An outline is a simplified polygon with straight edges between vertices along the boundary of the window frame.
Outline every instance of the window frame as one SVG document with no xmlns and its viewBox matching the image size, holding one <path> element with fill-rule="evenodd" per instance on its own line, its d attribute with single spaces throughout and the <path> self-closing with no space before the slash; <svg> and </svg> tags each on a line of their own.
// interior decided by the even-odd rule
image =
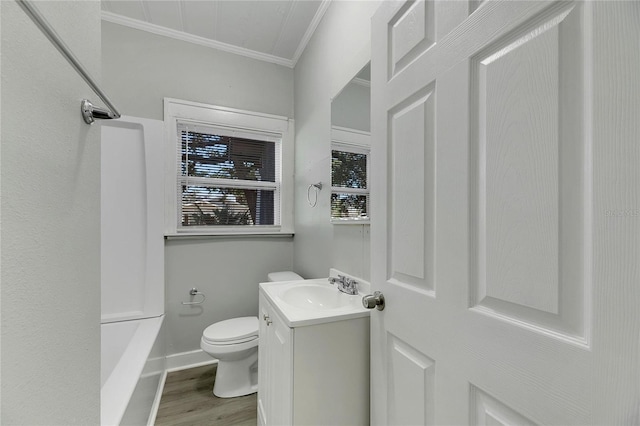
<svg viewBox="0 0 640 426">
<path fill-rule="evenodd" d="M 370 210 L 371 182 L 370 173 L 371 167 L 370 150 L 370 133 L 364 131 L 337 126 L 331 126 L 331 151 L 335 150 L 366 155 L 366 189 L 360 188 L 331 187 L 331 193 L 362 195 L 367 197 L 367 207 L 368 214 L 367 218 L 337 218 L 332 216 L 330 211 L 330 222 L 334 224 L 357 225 L 370 224 Z M 333 170 L 331 170 L 330 177 Z"/>
<path fill-rule="evenodd" d="M 164 97 L 165 157 L 165 236 L 171 237 L 180 236 L 257 235 L 293 235 L 293 150 L 294 120 L 286 117 Z M 196 125 L 209 126 L 226 129 L 262 133 L 271 136 L 278 135 L 281 141 L 276 144 L 276 157 L 280 157 L 280 173 L 276 175 L 276 182 L 280 189 L 274 194 L 275 200 L 274 213 L 280 216 L 280 225 L 256 225 L 183 227 L 180 222 L 181 198 L 178 193 L 178 182 L 183 179 L 178 166 L 178 123 L 192 123 Z M 213 183 L 214 178 L 203 178 L 193 177 L 188 180 L 195 183 L 200 179 L 212 179 L 208 183 Z M 257 183 L 251 186 L 272 186 L 272 183 Z M 220 182 L 228 187 L 236 187 L 232 182 Z"/>
</svg>

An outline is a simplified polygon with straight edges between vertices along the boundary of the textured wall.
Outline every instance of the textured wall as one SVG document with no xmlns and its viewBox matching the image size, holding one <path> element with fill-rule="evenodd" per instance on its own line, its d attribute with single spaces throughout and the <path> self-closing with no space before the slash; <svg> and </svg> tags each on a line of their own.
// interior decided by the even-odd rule
<svg viewBox="0 0 640 426">
<path fill-rule="evenodd" d="M 79 114 L 81 98 L 100 101 L 14 1 L 2 1 L 1 6 L 2 141 L 1 176 L 2 207 L 1 263 L 2 377 L 2 417 L 0 421 L 3 425 L 99 425 L 100 387 L 100 131 L 99 125 L 87 126 Z M 42 12 L 76 55 L 97 79 L 100 75 L 100 3 L 96 1 L 70 2 L 36 2 Z"/>
<path fill-rule="evenodd" d="M 335 266 L 348 273 L 365 278 L 369 277 L 368 255 L 369 239 L 368 226 L 330 225 L 330 155 L 331 101 L 370 59 L 370 19 L 379 5 L 379 1 L 339 1 L 331 4 L 295 69 L 296 166 L 295 189 L 295 241 L 294 266 L 297 272 L 309 278 L 326 276 L 330 267 Z M 306 194 L 308 185 L 320 181 L 327 186 L 319 193 L 317 207 L 311 207 L 307 202 Z"/>
</svg>

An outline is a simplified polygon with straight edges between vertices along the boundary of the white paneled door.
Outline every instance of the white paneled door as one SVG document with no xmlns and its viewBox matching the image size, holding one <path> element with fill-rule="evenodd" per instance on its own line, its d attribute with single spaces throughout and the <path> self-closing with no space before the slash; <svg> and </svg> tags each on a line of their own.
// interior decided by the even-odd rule
<svg viewBox="0 0 640 426">
<path fill-rule="evenodd" d="M 386 309 L 372 312 L 372 423 L 383 425 L 449 424 L 508 425 L 587 425 L 640 424 L 640 54 L 640 2 L 394 1 L 382 3 L 372 22 L 372 178 L 372 286 L 385 295 Z"/>
</svg>

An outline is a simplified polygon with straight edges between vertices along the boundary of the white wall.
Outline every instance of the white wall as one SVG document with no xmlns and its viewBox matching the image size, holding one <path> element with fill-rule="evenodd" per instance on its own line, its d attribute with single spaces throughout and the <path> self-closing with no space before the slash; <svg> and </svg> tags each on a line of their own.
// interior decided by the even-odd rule
<svg viewBox="0 0 640 426">
<path fill-rule="evenodd" d="M 353 275 L 369 278 L 368 254 L 369 246 L 368 227 L 361 226 L 330 225 L 330 161 L 331 101 L 370 59 L 370 19 L 379 5 L 379 1 L 340 1 L 332 2 L 295 69 L 296 168 L 295 189 L 295 236 L 294 267 L 297 272 L 309 278 L 326 276 L 329 268 L 333 266 Z M 320 181 L 327 186 L 319 193 L 317 207 L 308 206 L 306 194 L 308 185 Z"/>
<path fill-rule="evenodd" d="M 163 97 L 169 97 L 285 116 L 293 118 L 293 69 L 190 43 L 103 21 L 102 33 L 103 74 L 106 89 L 116 105 L 122 109 L 123 114 L 163 120 Z"/>
<path fill-rule="evenodd" d="M 124 114 L 148 118 L 163 119 L 163 97 L 169 97 L 285 116 L 293 118 L 293 69 L 157 35 L 111 23 L 102 22 L 103 73 L 107 91 Z M 266 274 L 271 271 L 293 269 L 293 239 L 289 238 L 249 238 L 169 239 L 165 244 L 165 262 L 167 351 L 169 355 L 198 349 L 203 329 L 214 322 L 242 315 L 257 315 L 258 282 L 266 281 Z M 207 296 L 205 304 L 192 307 L 183 306 L 181 302 L 190 300 L 188 292 L 192 287 L 196 287 Z"/>
<path fill-rule="evenodd" d="M 290 238 L 257 238 L 253 237 L 237 238 L 220 238 L 212 241 L 200 240 L 168 240 L 165 248 L 166 258 L 165 262 L 167 317 L 167 353 L 172 354 L 198 349 L 203 330 L 212 323 L 239 316 L 256 316 L 258 309 L 258 283 L 266 281 L 268 272 L 292 269 L 293 245 Z M 188 292 L 194 286 L 207 297 L 202 305 L 185 306 L 180 303 L 192 300 Z"/>
<path fill-rule="evenodd" d="M 12 0 L 1 3 L 2 99 L 1 161 L 2 195 L 1 311 L 2 327 L 2 417 L 0 421 L 3 425 L 44 425 L 99 424 L 100 412 L 100 127 L 85 125 L 80 114 L 80 99 L 99 100 L 18 6 Z M 100 3 L 96 1 L 76 2 L 36 2 L 41 11 L 95 78 L 100 78 Z"/>
</svg>

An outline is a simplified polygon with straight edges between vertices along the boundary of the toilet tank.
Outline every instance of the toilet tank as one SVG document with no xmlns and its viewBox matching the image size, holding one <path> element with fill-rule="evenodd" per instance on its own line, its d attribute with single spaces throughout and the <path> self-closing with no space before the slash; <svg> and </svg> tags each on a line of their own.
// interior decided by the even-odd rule
<svg viewBox="0 0 640 426">
<path fill-rule="evenodd" d="M 303 280 L 304 278 L 294 272 L 290 271 L 282 271 L 278 272 L 272 272 L 268 274 L 268 281 L 272 282 L 287 281 Z"/>
</svg>

